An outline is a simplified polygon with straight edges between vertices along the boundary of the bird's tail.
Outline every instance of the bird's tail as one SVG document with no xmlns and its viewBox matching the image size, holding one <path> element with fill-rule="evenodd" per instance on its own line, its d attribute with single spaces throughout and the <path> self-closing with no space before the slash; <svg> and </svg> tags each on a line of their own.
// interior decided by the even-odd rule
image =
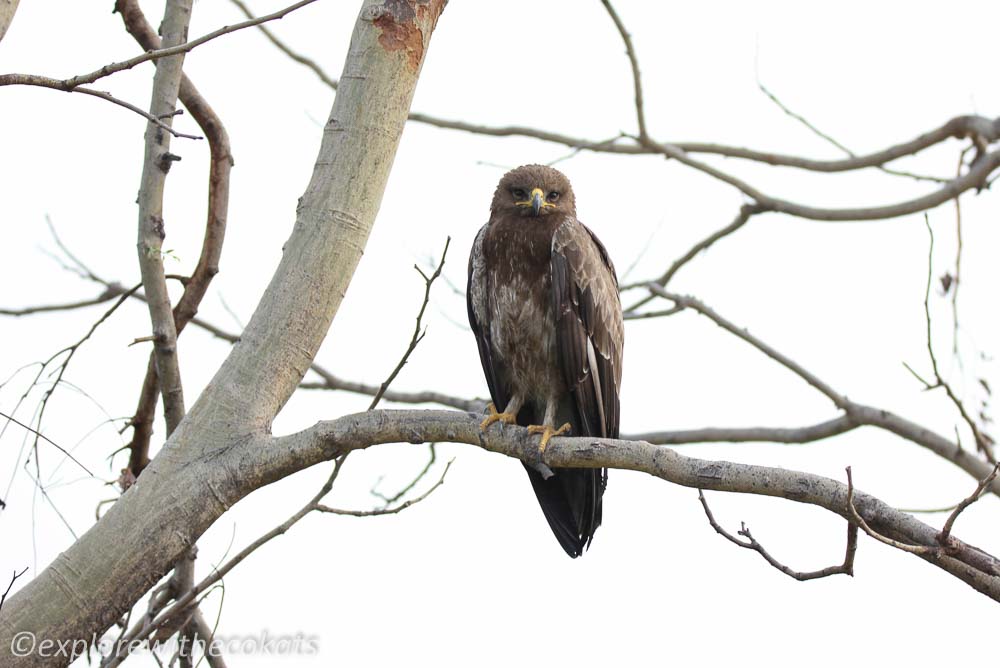
<svg viewBox="0 0 1000 668">
<path fill-rule="evenodd" d="M 602 519 L 602 500 L 607 482 L 607 470 L 588 468 L 553 468 L 554 475 L 546 479 L 536 470 L 525 465 L 530 481 L 548 524 L 565 552 L 572 558 L 580 556 L 589 545 Z"/>
</svg>

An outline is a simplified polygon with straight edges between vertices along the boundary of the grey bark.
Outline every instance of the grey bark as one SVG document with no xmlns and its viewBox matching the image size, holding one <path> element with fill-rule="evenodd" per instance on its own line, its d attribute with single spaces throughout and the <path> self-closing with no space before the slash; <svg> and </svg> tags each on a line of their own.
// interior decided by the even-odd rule
<svg viewBox="0 0 1000 668">
<path fill-rule="evenodd" d="M 0 651 L 7 655 L 15 632 L 31 632 L 37 640 L 73 640 L 101 633 L 150 588 L 221 514 L 244 495 L 279 476 L 268 470 L 260 448 L 270 448 L 267 437 L 271 421 L 299 383 L 321 343 L 347 289 L 375 219 L 426 50 L 445 0 L 365 0 L 355 26 L 338 93 L 326 126 L 312 178 L 299 204 L 295 223 L 280 264 L 240 341 L 142 476 L 94 526 L 38 576 L 6 602 L 0 620 Z M 34 653 L 3 662 L 15 666 L 66 665 L 67 657 L 44 657 Z"/>
<path fill-rule="evenodd" d="M 0 41 L 2 41 L 12 21 L 18 7 L 19 0 L 0 0 Z"/>
<path fill-rule="evenodd" d="M 177 333 L 163 265 L 162 246 L 165 236 L 165 222 L 163 216 L 163 202 L 167 174 L 175 157 L 170 151 L 171 135 L 152 123 L 146 126 L 144 159 L 138 198 L 139 212 L 137 250 L 141 276 L 152 325 L 156 369 L 163 401 L 168 434 L 174 430 L 183 417 L 185 409 L 177 352 Z M 149 113 L 171 125 L 183 72 L 184 52 L 157 60 Z M 163 46 L 169 48 L 186 42 L 193 0 L 168 0 L 161 28 Z"/>
</svg>

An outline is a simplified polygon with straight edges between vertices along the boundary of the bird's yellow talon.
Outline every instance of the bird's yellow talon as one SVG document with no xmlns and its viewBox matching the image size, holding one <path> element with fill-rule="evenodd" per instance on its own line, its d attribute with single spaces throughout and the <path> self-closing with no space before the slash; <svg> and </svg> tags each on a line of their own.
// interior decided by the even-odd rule
<svg viewBox="0 0 1000 668">
<path fill-rule="evenodd" d="M 487 405 L 487 407 L 489 414 L 480 424 L 481 431 L 486 431 L 489 426 L 496 422 L 501 422 L 505 424 L 516 424 L 516 414 L 503 412 L 497 412 L 495 405 L 491 402 Z"/>
<path fill-rule="evenodd" d="M 554 429 L 547 425 L 530 425 L 527 427 L 529 434 L 543 434 L 539 444 L 539 453 L 542 454 L 547 446 L 549 441 L 552 437 L 568 433 L 571 429 L 570 423 L 564 423 L 560 428 Z"/>
</svg>

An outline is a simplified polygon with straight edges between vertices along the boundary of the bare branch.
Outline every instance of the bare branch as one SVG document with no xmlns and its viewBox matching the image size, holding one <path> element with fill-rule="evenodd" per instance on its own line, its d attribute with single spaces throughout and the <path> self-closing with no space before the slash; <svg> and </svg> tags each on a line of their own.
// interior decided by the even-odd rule
<svg viewBox="0 0 1000 668">
<path fill-rule="evenodd" d="M 656 283 L 650 283 L 646 285 L 651 293 L 668 299 L 677 305 L 691 309 L 713 321 L 715 324 L 745 341 L 762 352 L 768 357 L 790 370 L 827 397 L 839 408 L 846 410 L 850 402 L 842 395 L 834 390 L 823 381 L 800 365 L 761 340 L 751 335 L 745 328 L 741 328 L 724 318 L 706 305 L 693 297 L 679 295 L 667 292 Z"/>
<path fill-rule="evenodd" d="M 927 210 L 953 199 L 967 190 L 983 187 L 990 175 L 1000 164 L 1000 150 L 986 154 L 971 167 L 965 175 L 949 181 L 937 190 L 920 197 L 889 205 L 858 208 L 833 209 L 813 207 L 770 196 L 758 190 L 744 181 L 712 166 L 694 159 L 676 145 L 647 142 L 647 146 L 654 147 L 668 159 L 672 159 L 734 187 L 750 198 L 764 210 L 782 213 L 806 219 L 831 222 L 864 221 L 898 217 Z"/>
<path fill-rule="evenodd" d="M 124 61 L 108 64 L 92 72 L 63 80 L 49 79 L 58 83 L 55 88 L 68 91 L 77 90 L 81 86 L 118 72 L 129 69 L 145 62 L 184 54 L 201 45 L 220 36 L 269 21 L 282 18 L 293 11 L 312 3 L 316 0 L 302 0 L 274 13 L 255 19 L 224 27 L 190 41 L 171 45 L 169 47 L 152 50 Z M 8 74 L 0 76 L 0 86 L 23 82 L 15 79 L 31 75 Z"/>
<path fill-rule="evenodd" d="M 854 504 L 854 491 L 851 467 L 846 467 L 848 484 L 847 501 L 847 507 L 850 518 L 860 526 L 868 535 L 885 544 L 900 550 L 917 555 L 923 555 L 936 554 L 941 548 L 928 545 L 913 545 L 892 539 L 873 530 L 858 512 Z"/>
<path fill-rule="evenodd" d="M 677 295 L 664 290 L 654 283 L 648 286 L 653 293 L 673 301 L 676 305 L 687 307 L 707 317 L 717 325 L 753 346 L 778 363 L 793 372 L 827 397 L 857 425 L 865 425 L 878 427 L 926 448 L 959 467 L 978 480 L 985 479 L 992 467 L 985 462 L 964 452 L 960 446 L 924 427 L 883 409 L 867 406 L 851 401 L 843 394 L 838 392 L 799 364 L 723 317 L 693 297 Z M 991 492 L 1000 496 L 1000 486 L 994 481 L 990 486 Z"/>
<path fill-rule="evenodd" d="M 600 0 L 605 8 L 615 25 L 624 44 L 632 72 L 635 102 L 635 108 L 639 133 L 639 137 L 644 140 L 648 135 L 644 112 L 644 106 L 640 72 L 636 53 L 631 38 L 619 16 L 611 4 L 609 0 Z"/>
<path fill-rule="evenodd" d="M 182 74 L 178 95 L 181 102 L 190 112 L 208 139 L 210 151 L 208 198 L 205 233 L 199 260 L 189 280 L 184 283 L 184 291 L 173 310 L 174 325 L 178 336 L 190 320 L 194 317 L 211 281 L 218 272 L 228 216 L 230 174 L 233 162 L 229 138 L 222 121 L 187 76 Z M 130 424 L 133 428 L 128 469 L 131 474 L 124 479 L 135 479 L 150 461 L 148 456 L 159 383 L 156 369 L 155 352 L 151 354 L 136 410 Z M 136 0 L 117 0 L 116 9 L 121 16 L 127 30 L 147 52 L 161 47 L 160 39 L 143 14 Z"/>
<path fill-rule="evenodd" d="M 925 389 L 943 388 L 950 401 L 955 407 L 973 435 L 978 451 L 982 452 L 989 462 L 996 464 L 996 460 L 990 446 L 990 438 L 982 432 L 978 425 L 968 413 L 963 403 L 958 397 L 951 386 L 941 375 L 933 345 L 932 324 L 929 302 L 933 270 L 934 234 L 926 213 L 924 219 L 929 236 L 928 265 L 923 304 L 924 308 L 926 334 L 926 345 L 935 380 L 933 384 L 927 382 L 911 369 L 909 370 L 925 385 Z"/>
<path fill-rule="evenodd" d="M 171 606 L 152 619 L 147 619 L 134 627 L 116 646 L 125 646 L 147 637 L 180 616 L 186 614 L 192 604 L 196 603 L 197 596 L 219 581 L 235 567 L 258 549 L 268 542 L 285 533 L 301 519 L 313 511 L 324 513 L 362 517 L 396 514 L 426 499 L 442 485 L 453 461 L 449 461 L 438 480 L 425 492 L 397 506 L 380 508 L 368 511 L 345 510 L 332 508 L 324 505 L 320 502 L 330 491 L 339 474 L 348 453 L 335 459 L 334 470 L 319 491 L 307 504 L 281 524 L 257 539 L 206 578 L 191 587 L 184 596 L 175 601 Z M 120 655 L 110 657 L 101 668 L 115 668 L 125 657 Z"/>
<path fill-rule="evenodd" d="M 602 467 L 642 471 L 676 484 L 699 489 L 758 494 L 817 505 L 857 523 L 855 515 L 861 516 L 869 527 L 898 542 L 929 548 L 918 553 L 936 566 L 952 574 L 996 600 L 1000 600 L 1000 560 L 957 539 L 954 553 L 944 553 L 936 541 L 939 531 L 869 495 L 860 493 L 837 481 L 807 473 L 771 467 L 689 458 L 671 449 L 639 441 L 562 437 L 553 439 L 544 453 L 544 463 L 551 467 Z M 275 438 L 272 446 L 254 447 L 264 466 L 279 478 L 316 460 L 321 460 L 380 443 L 399 442 L 418 443 L 444 441 L 467 443 L 527 461 L 537 458 L 537 446 L 525 429 L 513 427 L 484 434 L 478 426 L 482 416 L 444 411 L 389 411 L 381 410 L 347 416 L 317 425 L 297 434 Z M 852 494 L 853 511 L 848 508 L 848 491 Z"/>
<path fill-rule="evenodd" d="M 673 142 L 639 141 L 629 144 L 617 143 L 624 134 L 612 140 L 590 140 L 524 126 L 488 126 L 412 112 L 408 114 L 408 120 L 442 128 L 495 137 L 527 137 L 564 145 L 578 151 L 587 151 L 630 155 L 663 153 L 662 146 L 671 146 L 685 153 L 708 154 L 741 159 L 772 165 L 827 173 L 850 171 L 871 167 L 880 167 L 899 158 L 915 154 L 951 138 L 977 137 L 987 144 L 1000 139 L 1000 120 L 971 115 L 954 117 L 941 126 L 915 138 L 869 154 L 834 160 L 820 160 L 705 142 Z M 625 41 L 633 73 L 637 112 L 640 128 L 639 137 L 645 139 L 641 85 L 637 62 L 626 31 L 617 19 L 616 26 Z M 328 75 L 312 60 L 294 51 L 269 33 L 268 38 L 290 58 L 308 67 L 327 85 L 335 90 L 338 82 Z M 943 183 L 948 187 L 954 186 L 956 181 L 927 177 L 884 168 L 887 173 Z M 753 198 L 770 210 L 780 210 L 757 198 Z M 233 0 L 249 16 L 253 16 L 238 0 Z M 610 4 L 601 0 L 614 18 Z"/>
<path fill-rule="evenodd" d="M 26 573 L 28 569 L 27 565 L 20 572 L 14 571 L 11 579 L 6 589 L 2 595 L 0 595 L 0 609 L 2 609 L 3 603 L 17 579 L 18 579 Z"/>
<path fill-rule="evenodd" d="M 786 114 L 800 123 L 817 136 L 836 147 L 851 158 L 857 158 L 856 154 L 831 136 L 821 131 L 803 116 L 795 112 L 785 105 L 777 96 L 764 86 L 758 77 L 757 81 L 758 89 Z M 886 173 L 918 180 L 940 183 L 946 183 L 948 179 L 939 177 L 916 174 L 910 172 L 891 169 L 883 166 L 877 167 Z"/>
<path fill-rule="evenodd" d="M 947 519 L 937 540 L 947 548 L 950 540 L 950 536 L 954 523 L 960 514 L 971 505 L 980 499 L 987 488 L 997 476 L 1000 471 L 1000 462 L 994 466 L 990 475 L 983 479 L 972 494 L 968 497 L 959 502 Z"/>
<path fill-rule="evenodd" d="M 0 315 L 12 316 L 17 317 L 42 313 L 58 312 L 83 308 L 104 303 L 113 299 L 121 294 L 122 287 L 119 285 L 117 290 L 110 287 L 95 298 L 59 304 L 42 305 L 17 309 L 4 308 L 0 308 Z"/>
<path fill-rule="evenodd" d="M 78 466 L 91 477 L 95 477 L 93 473 L 77 459 L 67 450 L 50 439 L 41 432 L 18 420 L 14 417 L 3 412 L 0 412 L 0 416 L 6 420 L 13 423 L 34 434 L 38 438 L 52 445 Z"/>
<path fill-rule="evenodd" d="M 438 488 L 442 485 L 449 470 L 455 459 L 452 459 L 447 462 L 441 475 L 434 485 L 425 492 L 416 497 L 412 498 L 397 506 L 391 507 L 383 507 L 370 510 L 348 510 L 332 508 L 321 504 L 316 507 L 317 511 L 325 513 L 357 517 L 367 517 L 396 514 L 424 500 Z"/>
<path fill-rule="evenodd" d="M 664 288 L 677 272 L 700 253 L 706 250 L 719 240 L 737 231 L 749 221 L 752 216 L 763 211 L 759 206 L 745 204 L 731 223 L 693 245 L 685 254 L 673 262 L 666 272 L 653 282 Z M 641 317 L 654 317 L 635 314 L 636 310 L 652 300 L 654 296 L 650 295 L 636 302 L 625 310 L 626 316 L 630 319 Z M 637 287 L 646 287 L 649 281 L 622 286 L 621 291 Z"/>
<path fill-rule="evenodd" d="M 860 424 L 850 416 L 845 414 L 837 418 L 810 426 L 795 428 L 745 427 L 729 428 L 708 428 L 688 430 L 649 432 L 622 436 L 628 440 L 640 440 L 659 445 L 674 445 L 719 442 L 765 442 L 799 444 L 814 442 L 853 430 Z"/>
<path fill-rule="evenodd" d="M 55 79 L 38 75 L 22 74 L 0 75 L 0 86 L 7 85 L 24 85 L 48 88 L 68 92 L 80 93 L 102 99 L 127 109 L 145 118 L 159 128 L 178 138 L 197 139 L 202 137 L 183 133 L 174 130 L 170 124 L 132 104 L 113 96 L 107 92 L 79 86 L 72 88 L 66 88 L 65 82 Z"/>
<path fill-rule="evenodd" d="M 717 523 L 708 505 L 704 495 L 703 490 L 699 489 L 699 499 L 703 507 L 709 522 L 715 531 L 731 542 L 741 547 L 755 551 L 761 555 L 771 566 L 783 573 L 799 581 L 804 581 L 826 577 L 838 574 L 845 574 L 853 577 L 853 567 L 857 546 L 858 525 L 848 522 L 847 533 L 847 544 L 843 564 L 827 567 L 816 571 L 804 572 L 796 571 L 781 563 L 766 551 L 761 544 L 754 539 L 748 527 L 742 523 L 739 535 L 745 537 L 746 541 L 741 540 L 730 534 Z"/>
<path fill-rule="evenodd" d="M 446 239 L 446 243 L 441 258 L 432 276 L 428 277 L 415 265 L 414 267 L 425 280 L 425 291 L 423 301 L 416 318 L 413 334 L 406 350 L 396 366 L 379 388 L 369 406 L 368 410 L 374 409 L 383 397 L 389 386 L 401 370 L 416 347 L 425 335 L 421 331 L 422 318 L 429 302 L 431 289 L 434 282 L 440 275 L 444 265 L 450 243 L 450 236 Z"/>
<path fill-rule="evenodd" d="M 420 472 L 407 484 L 396 493 L 391 496 L 386 496 L 373 487 L 369 492 L 374 496 L 380 499 L 383 503 L 383 508 L 389 506 L 397 501 L 414 488 L 427 474 L 437 460 L 436 443 L 430 443 L 428 447 L 430 455 L 428 461 Z"/>
<path fill-rule="evenodd" d="M 272 31 L 261 22 L 256 26 L 273 45 L 293 60 L 305 66 L 318 76 L 322 82 L 336 91 L 337 86 L 337 82 L 326 74 L 324 70 L 313 60 L 300 54 L 292 49 L 275 35 Z M 252 13 L 247 5 L 240 0 L 231 0 L 241 11 L 248 19 L 257 20 L 257 17 Z"/>
<path fill-rule="evenodd" d="M 183 392 L 177 356 L 177 334 L 163 266 L 162 244 L 165 237 L 163 210 L 163 195 L 169 163 L 164 160 L 170 154 L 170 138 L 150 127 L 145 134 L 145 149 L 138 200 L 138 260 L 152 327 L 156 365 L 168 434 L 176 428 L 185 413 Z M 182 73 L 184 50 L 175 51 L 176 55 L 170 55 L 171 48 L 159 50 L 167 57 L 159 62 L 154 75 L 150 113 L 158 117 L 171 114 L 175 109 Z M 173 46 L 182 42 L 187 31 L 192 9 L 192 0 L 168 0 L 161 28 L 164 43 Z"/>
</svg>

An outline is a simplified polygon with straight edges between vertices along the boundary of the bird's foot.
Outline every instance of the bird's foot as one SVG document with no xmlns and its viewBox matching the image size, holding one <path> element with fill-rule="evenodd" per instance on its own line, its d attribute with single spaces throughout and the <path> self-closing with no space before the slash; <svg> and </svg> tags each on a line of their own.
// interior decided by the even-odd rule
<svg viewBox="0 0 1000 668">
<path fill-rule="evenodd" d="M 539 455 L 541 456 L 548 444 L 549 440 L 553 437 L 567 433 L 571 430 L 571 426 L 568 422 L 557 429 L 547 425 L 529 425 L 527 428 L 529 434 L 543 434 L 539 444 Z"/>
<path fill-rule="evenodd" d="M 495 405 L 491 401 L 487 406 L 487 410 L 489 411 L 489 415 L 479 424 L 482 431 L 486 431 L 489 426 L 496 422 L 501 422 L 505 424 L 516 424 L 516 414 L 504 412 L 497 412 Z"/>
</svg>

